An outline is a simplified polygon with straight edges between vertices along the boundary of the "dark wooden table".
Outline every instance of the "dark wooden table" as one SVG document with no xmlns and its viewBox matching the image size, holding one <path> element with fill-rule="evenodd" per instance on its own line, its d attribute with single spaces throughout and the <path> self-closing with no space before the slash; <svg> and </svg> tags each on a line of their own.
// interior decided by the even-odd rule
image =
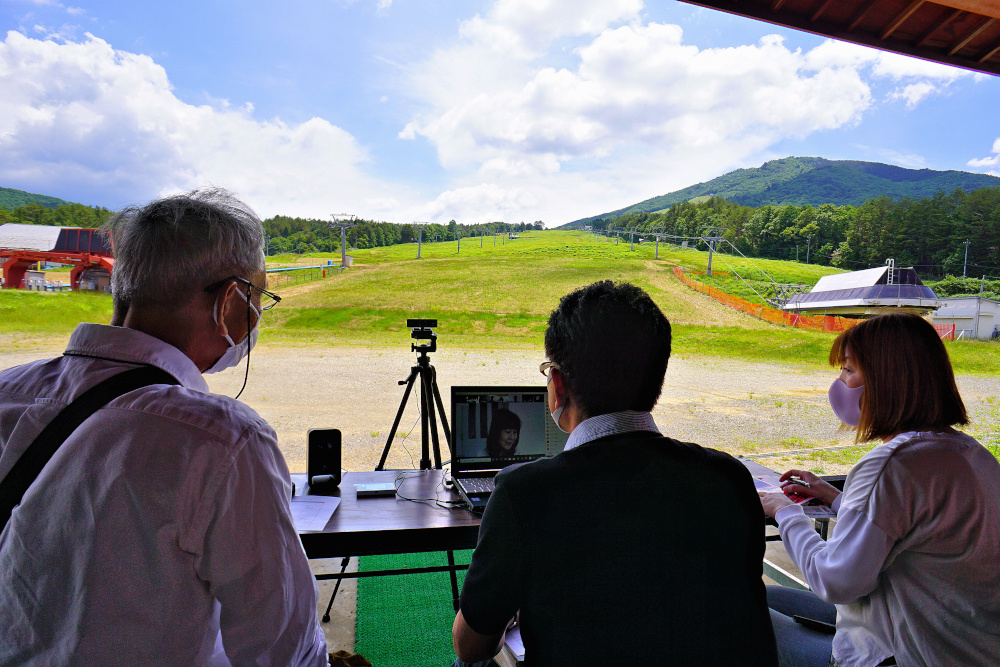
<svg viewBox="0 0 1000 667">
<path fill-rule="evenodd" d="M 457 610 L 457 570 L 466 569 L 468 565 L 455 565 L 453 551 L 474 548 L 478 537 L 480 517 L 463 508 L 439 506 L 435 501 L 460 501 L 458 494 L 442 486 L 442 470 L 433 469 L 424 471 L 404 470 L 344 473 L 340 486 L 329 490 L 321 487 L 307 488 L 306 474 L 292 474 L 292 480 L 296 487 L 296 495 L 326 495 L 340 497 L 342 501 L 322 532 L 299 534 L 307 556 L 311 559 L 339 557 L 344 559 L 341 573 L 317 575 L 319 580 L 448 571 L 452 580 L 453 603 Z M 348 557 L 448 551 L 448 565 L 400 570 L 383 570 L 349 573 L 345 571 Z M 357 498 L 354 484 L 394 482 L 399 490 L 396 497 Z M 423 501 L 416 503 L 403 497 Z"/>
</svg>

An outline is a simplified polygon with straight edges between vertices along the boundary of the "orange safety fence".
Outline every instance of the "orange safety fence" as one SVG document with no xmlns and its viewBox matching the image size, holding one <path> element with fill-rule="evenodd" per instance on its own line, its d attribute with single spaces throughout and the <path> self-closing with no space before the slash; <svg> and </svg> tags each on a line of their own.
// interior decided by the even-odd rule
<svg viewBox="0 0 1000 667">
<path fill-rule="evenodd" d="M 955 324 L 945 324 L 933 323 L 932 325 L 942 340 L 955 340 L 956 326 Z"/>
<path fill-rule="evenodd" d="M 782 325 L 824 332 L 842 332 L 858 323 L 855 319 L 830 316 L 822 316 L 804 315 L 791 311 L 780 310 L 764 305 L 752 303 L 744 299 L 727 293 L 719 289 L 692 279 L 679 267 L 673 267 L 674 275 L 682 282 L 697 291 L 707 294 L 722 304 L 763 320 Z"/>
</svg>

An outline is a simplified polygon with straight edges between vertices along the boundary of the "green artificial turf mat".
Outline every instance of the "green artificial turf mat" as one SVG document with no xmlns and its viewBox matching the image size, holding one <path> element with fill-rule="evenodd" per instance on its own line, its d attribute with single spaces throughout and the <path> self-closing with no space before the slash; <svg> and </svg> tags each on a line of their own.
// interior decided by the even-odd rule
<svg viewBox="0 0 1000 667">
<path fill-rule="evenodd" d="M 452 664 L 455 658 L 452 646 L 451 630 L 455 615 L 452 604 L 450 580 L 448 572 L 359 578 L 357 595 L 356 652 L 364 656 L 376 667 L 446 667 Z M 363 557 L 359 559 L 359 571 L 411 568 L 447 565 L 447 552 Z M 472 551 L 455 552 L 456 563 L 469 564 Z M 465 570 L 458 572 L 459 592 L 465 577 Z"/>
</svg>

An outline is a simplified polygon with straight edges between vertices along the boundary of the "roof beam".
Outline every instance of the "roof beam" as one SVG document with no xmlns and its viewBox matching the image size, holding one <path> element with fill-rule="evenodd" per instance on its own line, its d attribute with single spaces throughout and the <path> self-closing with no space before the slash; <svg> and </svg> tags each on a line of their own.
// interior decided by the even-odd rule
<svg viewBox="0 0 1000 667">
<path fill-rule="evenodd" d="M 877 0 L 868 0 L 857 13 L 847 29 L 849 32 L 854 30 L 862 21 L 867 15 L 873 7 L 877 4 Z"/>
<path fill-rule="evenodd" d="M 982 57 L 977 61 L 980 63 L 984 63 L 999 52 L 1000 52 L 1000 41 L 995 46 Z"/>
<path fill-rule="evenodd" d="M 880 36 L 880 40 L 885 40 L 893 33 L 924 4 L 925 0 L 914 0 L 911 4 L 893 19 L 886 27 Z"/>
<path fill-rule="evenodd" d="M 832 4 L 837 0 L 825 0 L 822 3 L 813 14 L 810 19 L 810 22 L 816 22 L 829 7 Z"/>
<path fill-rule="evenodd" d="M 936 33 L 958 18 L 964 11 L 956 9 L 951 12 L 946 14 L 939 19 L 917 40 L 916 47 L 920 48 Z"/>
<path fill-rule="evenodd" d="M 965 47 L 991 25 L 997 21 L 997 19 L 991 17 L 980 23 L 980 25 L 969 33 L 966 37 L 961 40 L 949 51 L 948 55 L 952 56 Z"/>
</svg>

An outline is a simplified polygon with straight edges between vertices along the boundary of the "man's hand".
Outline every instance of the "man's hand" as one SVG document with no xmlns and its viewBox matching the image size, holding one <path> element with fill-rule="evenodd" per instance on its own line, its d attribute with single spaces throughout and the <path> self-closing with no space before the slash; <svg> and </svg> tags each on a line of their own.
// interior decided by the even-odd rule
<svg viewBox="0 0 1000 667">
<path fill-rule="evenodd" d="M 838 489 L 809 471 L 797 470 L 789 470 L 780 477 L 779 481 L 784 483 L 793 477 L 806 483 L 809 486 L 793 483 L 784 484 L 781 489 L 785 492 L 815 498 L 827 505 L 832 505 L 834 501 L 841 493 Z"/>
</svg>

